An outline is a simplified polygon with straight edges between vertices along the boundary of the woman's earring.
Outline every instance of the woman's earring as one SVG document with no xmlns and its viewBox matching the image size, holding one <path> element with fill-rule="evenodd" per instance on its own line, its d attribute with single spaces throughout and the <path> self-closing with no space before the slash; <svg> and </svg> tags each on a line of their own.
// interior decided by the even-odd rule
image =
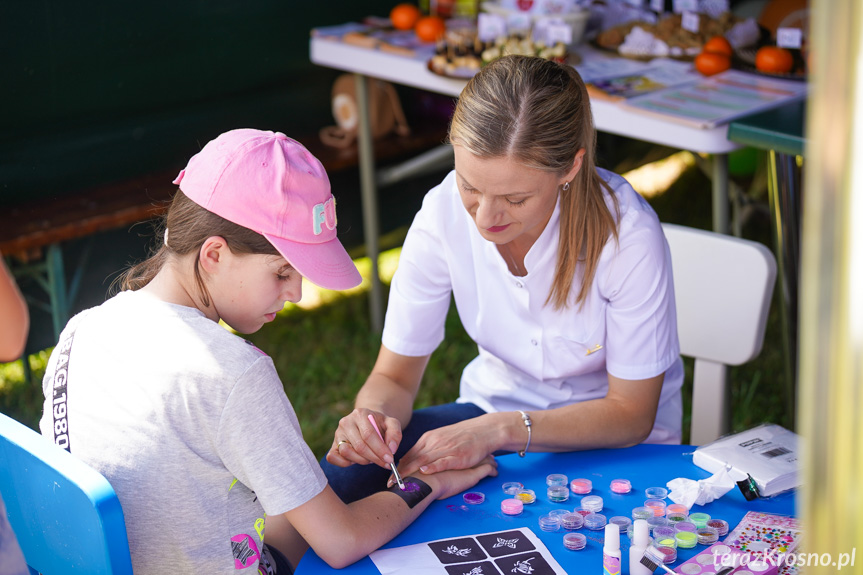
<svg viewBox="0 0 863 575">
<path fill-rule="evenodd" d="M 568 192 L 570 188 L 570 184 L 569 182 L 565 182 L 562 186 L 562 191 L 564 192 Z"/>
</svg>

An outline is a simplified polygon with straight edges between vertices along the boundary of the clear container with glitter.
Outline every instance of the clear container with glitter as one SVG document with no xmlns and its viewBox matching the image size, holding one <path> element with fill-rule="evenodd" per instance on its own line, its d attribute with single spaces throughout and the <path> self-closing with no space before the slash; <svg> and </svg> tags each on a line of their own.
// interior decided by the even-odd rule
<svg viewBox="0 0 863 575">
<path fill-rule="evenodd" d="M 688 516 L 686 513 L 682 513 L 677 511 L 673 512 L 666 511 L 666 517 L 671 524 L 675 524 L 684 521 L 688 521 Z"/>
<path fill-rule="evenodd" d="M 645 489 L 645 496 L 649 499 L 664 499 L 667 497 L 668 493 L 667 489 L 663 487 L 649 487 Z"/>
<path fill-rule="evenodd" d="M 523 484 L 519 482 L 506 482 L 502 484 L 502 489 L 504 493 L 511 496 L 515 496 L 518 492 L 524 488 Z"/>
<path fill-rule="evenodd" d="M 515 498 L 521 501 L 526 505 L 533 504 L 536 500 L 536 496 L 534 491 L 530 489 L 521 489 L 516 493 Z"/>
<path fill-rule="evenodd" d="M 681 549 L 690 549 L 695 547 L 697 543 L 697 537 L 696 533 L 687 531 L 678 531 L 675 535 L 675 539 L 677 543 L 677 547 Z"/>
<path fill-rule="evenodd" d="M 707 546 L 717 542 L 719 537 L 718 532 L 715 528 L 706 526 L 704 527 L 699 527 L 696 533 L 698 545 L 699 544 Z"/>
<path fill-rule="evenodd" d="M 592 513 L 584 517 L 584 527 L 594 531 L 603 530 L 607 523 L 607 519 L 605 515 L 598 513 Z"/>
<path fill-rule="evenodd" d="M 677 542 L 673 534 L 671 536 L 660 538 L 655 538 L 651 545 L 655 551 L 655 555 L 662 560 L 663 564 L 670 564 L 677 560 Z"/>
<path fill-rule="evenodd" d="M 578 513 L 569 513 L 561 517 L 561 524 L 563 528 L 570 531 L 580 529 L 583 527 L 584 521 L 584 516 Z"/>
<path fill-rule="evenodd" d="M 631 482 L 627 479 L 615 479 L 610 482 L 610 489 L 613 493 L 622 494 L 628 494 L 631 490 Z"/>
<path fill-rule="evenodd" d="M 592 482 L 590 479 L 580 478 L 575 478 L 570 483 L 570 488 L 573 494 L 582 495 L 589 494 L 592 490 Z"/>
<path fill-rule="evenodd" d="M 505 515 L 514 516 L 520 515 L 523 511 L 523 502 L 518 499 L 513 498 L 511 499 L 504 499 L 501 503 L 501 510 Z"/>
<path fill-rule="evenodd" d="M 706 525 L 713 528 L 717 530 L 719 537 L 722 537 L 728 534 L 729 526 L 728 522 L 722 519 L 713 518 L 708 521 Z"/>
<path fill-rule="evenodd" d="M 548 487 L 555 486 L 567 486 L 568 482 L 568 477 L 563 474 L 549 474 L 546 478 L 546 483 Z"/>
<path fill-rule="evenodd" d="M 648 525 L 651 535 L 656 527 L 665 527 L 670 525 L 668 521 L 665 517 L 657 516 L 646 519 Z"/>
<path fill-rule="evenodd" d="M 628 529 L 632 522 L 630 518 L 625 516 L 614 516 L 609 519 L 609 524 L 614 524 L 618 526 L 621 534 L 626 534 Z"/>
<path fill-rule="evenodd" d="M 640 519 L 646 520 L 650 518 L 655 516 L 653 510 L 642 506 L 633 508 L 631 514 L 633 521 Z"/>
<path fill-rule="evenodd" d="M 586 545 L 586 536 L 580 533 L 568 533 L 563 536 L 563 542 L 565 547 L 570 550 L 575 551 L 583 549 Z"/>
<path fill-rule="evenodd" d="M 583 517 L 587 516 L 588 515 L 593 512 L 593 511 L 586 509 L 582 507 L 576 507 L 573 512 L 579 514 Z"/>
<path fill-rule="evenodd" d="M 692 523 L 698 528 L 707 527 L 707 522 L 711 520 L 711 516 L 706 513 L 690 513 L 688 520 Z"/>
<path fill-rule="evenodd" d="M 568 487 L 565 485 L 554 485 L 548 487 L 547 492 L 547 496 L 550 501 L 556 503 L 563 503 L 569 500 L 570 493 Z"/>
<path fill-rule="evenodd" d="M 549 515 L 563 516 L 571 513 L 573 512 L 566 509 L 555 509 L 551 511 L 550 510 Z"/>
<path fill-rule="evenodd" d="M 697 526 L 693 523 L 687 520 L 687 521 L 678 522 L 674 526 L 677 532 L 685 531 L 694 533 L 697 530 Z"/>
<path fill-rule="evenodd" d="M 581 501 L 581 506 L 585 509 L 592 511 L 590 512 L 598 513 L 602 511 L 603 507 L 603 501 L 602 497 L 594 495 L 588 495 L 590 496 L 583 497 Z"/>
<path fill-rule="evenodd" d="M 463 494 L 463 498 L 464 502 L 470 504 L 475 505 L 482 504 L 485 500 L 485 495 L 481 492 L 468 492 Z"/>
<path fill-rule="evenodd" d="M 676 533 L 676 529 L 674 527 L 667 525 L 663 526 L 658 526 L 653 529 L 653 535 L 654 539 L 658 540 L 662 539 L 669 538 L 673 539 Z"/>
<path fill-rule="evenodd" d="M 672 503 L 667 505 L 666 509 L 666 513 L 675 513 L 679 512 L 688 515 L 690 509 L 685 505 L 676 503 Z"/>
<path fill-rule="evenodd" d="M 555 532 L 561 530 L 561 521 L 559 516 L 553 515 L 542 515 L 539 519 L 539 526 L 542 531 L 549 532 Z"/>
<path fill-rule="evenodd" d="M 664 500 L 656 499 L 649 499 L 644 502 L 644 506 L 652 510 L 654 515 L 655 516 L 664 516 L 666 509 L 666 504 Z"/>
</svg>

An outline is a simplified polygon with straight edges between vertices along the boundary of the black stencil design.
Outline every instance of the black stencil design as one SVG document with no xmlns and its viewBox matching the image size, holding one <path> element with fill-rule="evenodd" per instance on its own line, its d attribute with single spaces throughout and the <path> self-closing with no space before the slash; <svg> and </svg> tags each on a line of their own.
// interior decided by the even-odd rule
<svg viewBox="0 0 863 575">
<path fill-rule="evenodd" d="M 504 575 L 554 575 L 554 570 L 537 551 L 536 553 L 527 553 L 496 559 L 495 563 Z"/>
<path fill-rule="evenodd" d="M 506 555 L 534 550 L 536 548 L 523 533 L 519 531 L 509 531 L 480 536 L 476 538 L 488 554 L 492 557 L 500 557 Z"/>
<path fill-rule="evenodd" d="M 474 538 L 466 537 L 428 543 L 429 548 L 433 551 L 441 563 L 446 564 L 461 563 L 473 561 L 478 561 L 489 558 L 488 557 Z"/>
<path fill-rule="evenodd" d="M 449 575 L 502 575 L 495 565 L 489 561 L 485 561 L 478 563 L 469 563 L 457 565 L 450 565 L 444 567 Z"/>
</svg>

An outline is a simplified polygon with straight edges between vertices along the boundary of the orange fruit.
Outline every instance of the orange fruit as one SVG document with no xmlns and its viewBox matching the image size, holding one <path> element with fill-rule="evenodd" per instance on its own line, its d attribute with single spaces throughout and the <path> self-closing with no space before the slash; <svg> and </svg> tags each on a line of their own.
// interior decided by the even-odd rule
<svg viewBox="0 0 863 575">
<path fill-rule="evenodd" d="M 412 4 L 406 3 L 402 3 L 393 7 L 389 16 L 393 26 L 397 29 L 402 30 L 409 30 L 413 29 L 418 20 L 421 18 L 422 14 L 418 7 Z"/>
<path fill-rule="evenodd" d="M 733 48 L 729 41 L 723 36 L 714 36 L 707 41 L 703 46 L 702 51 L 719 53 L 727 55 L 728 57 L 732 57 L 734 52 Z"/>
<path fill-rule="evenodd" d="M 781 74 L 789 73 L 793 69 L 794 63 L 793 57 L 790 51 L 786 49 L 774 46 L 764 46 L 757 51 L 755 61 L 756 69 L 763 72 Z"/>
<path fill-rule="evenodd" d="M 725 54 L 714 52 L 701 52 L 695 59 L 694 63 L 697 70 L 705 76 L 710 76 L 722 72 L 731 68 L 731 57 Z"/>
<path fill-rule="evenodd" d="M 417 36 L 422 42 L 434 42 L 443 37 L 446 29 L 445 21 L 441 18 L 436 16 L 426 16 L 421 18 L 417 21 L 414 29 Z"/>
</svg>

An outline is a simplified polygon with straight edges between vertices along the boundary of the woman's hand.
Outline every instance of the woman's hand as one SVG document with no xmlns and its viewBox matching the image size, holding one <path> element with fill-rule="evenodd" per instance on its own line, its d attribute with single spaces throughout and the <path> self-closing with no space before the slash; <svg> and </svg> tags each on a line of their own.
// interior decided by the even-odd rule
<svg viewBox="0 0 863 575">
<path fill-rule="evenodd" d="M 472 487 L 482 479 L 488 476 L 497 476 L 497 463 L 493 456 L 489 455 L 482 458 L 478 464 L 465 469 L 456 469 L 445 471 L 435 474 L 434 478 L 438 485 L 435 495 L 438 500 L 447 498 L 462 492 Z"/>
<path fill-rule="evenodd" d="M 399 420 L 364 408 L 357 408 L 340 420 L 332 445 L 326 456 L 327 462 L 340 467 L 347 467 L 353 464 L 365 465 L 372 463 L 388 468 L 402 438 L 402 432 Z M 381 440 L 369 419 L 369 414 L 374 417 L 385 441 Z"/>
</svg>

